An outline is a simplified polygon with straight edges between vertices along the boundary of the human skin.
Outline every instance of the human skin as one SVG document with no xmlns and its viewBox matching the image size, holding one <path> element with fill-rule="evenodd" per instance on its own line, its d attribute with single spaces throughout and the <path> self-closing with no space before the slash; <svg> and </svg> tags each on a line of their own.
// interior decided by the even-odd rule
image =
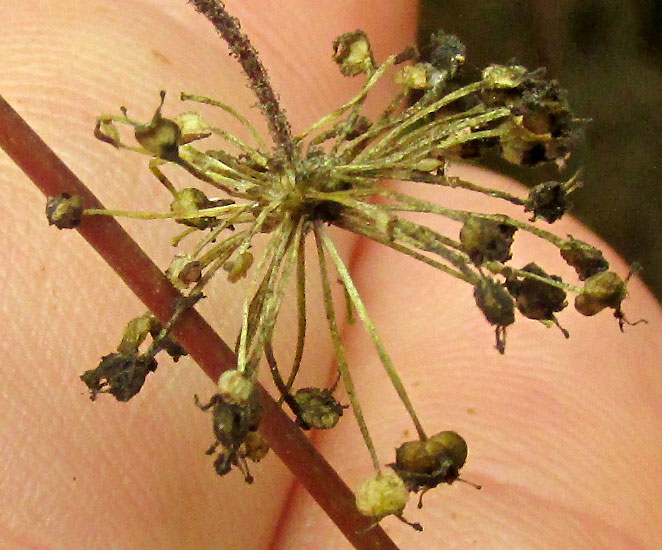
<svg viewBox="0 0 662 550">
<path fill-rule="evenodd" d="M 608 311 L 588 319 L 569 309 L 559 316 L 572 338 L 521 317 L 509 330 L 506 355 L 500 356 L 493 348 L 493 332 L 474 305 L 471 287 L 377 245 L 339 234 L 339 242 L 368 307 L 429 433 L 453 428 L 469 441 L 469 457 L 462 476 L 484 486 L 481 492 L 459 482 L 427 493 L 422 511 L 410 504 L 405 515 L 426 528 L 420 535 L 391 517 L 382 523 L 401 548 L 656 548 L 661 546 L 662 435 L 661 310 L 636 276 L 630 283 L 626 314 L 650 321 L 621 333 Z M 4 154 L 0 154 L 4 258 L 0 426 L 3 434 L 0 521 L 0 547 L 9 548 L 346 548 L 347 542 L 273 455 L 255 468 L 256 484 L 247 487 L 237 472 L 219 479 L 204 451 L 211 442 L 210 419 L 193 406 L 192 393 L 208 397 L 214 385 L 186 358 L 173 368 L 166 360 L 131 403 L 117 403 L 106 395 L 91 404 L 77 376 L 116 346 L 124 322 L 143 311 L 141 305 L 77 234 L 48 227 L 43 217 L 44 199 Z M 168 90 L 165 112 L 179 112 L 179 90 L 208 95 L 247 109 L 254 101 L 220 38 L 183 0 L 160 1 L 20 2 L 11 0 L 0 8 L 5 27 L 0 35 L 0 92 L 108 206 L 162 211 L 169 196 L 149 174 L 145 159 L 95 141 L 90 132 L 96 116 L 126 105 L 131 115 L 147 121 L 156 105 L 160 88 Z M 227 2 L 259 49 L 296 133 L 348 98 L 358 83 L 340 77 L 329 58 L 331 40 L 342 32 L 362 27 L 372 38 L 379 59 L 413 41 L 416 6 L 407 1 L 280 2 Z M 359 324 L 345 329 L 349 360 L 382 462 L 391 462 L 394 448 L 414 432 Z M 370 462 L 350 413 L 333 431 L 315 436 L 321 450 L 352 487 L 371 475 Z M 311 305 L 310 342 L 304 361 L 307 382 L 322 384 L 331 376 L 332 356 L 320 303 Z M 228 342 L 234 341 L 241 291 L 215 280 L 201 309 Z M 163 268 L 171 255 L 172 224 L 133 222 L 124 224 Z M 535 259 L 549 271 L 575 281 L 555 250 L 518 233 L 513 262 L 518 266 Z M 398 183 L 416 194 L 464 208 L 515 213 L 516 209 L 466 195 Z M 550 228 L 603 247 L 603 243 L 573 220 L 562 220 Z M 465 178 L 517 191 L 514 183 L 474 169 L 457 167 Z M 624 276 L 629 268 L 607 249 L 613 269 Z M 458 227 L 432 219 L 429 223 L 456 233 Z M 311 303 L 319 285 L 311 269 Z M 186 180 L 174 170 L 171 177 L 179 184 Z"/>
</svg>

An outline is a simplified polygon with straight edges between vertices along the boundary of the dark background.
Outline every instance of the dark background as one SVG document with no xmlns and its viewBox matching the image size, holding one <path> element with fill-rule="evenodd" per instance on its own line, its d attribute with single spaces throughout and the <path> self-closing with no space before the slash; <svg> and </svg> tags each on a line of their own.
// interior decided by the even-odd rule
<svg viewBox="0 0 662 550">
<path fill-rule="evenodd" d="M 572 194 L 573 214 L 601 235 L 628 261 L 643 264 L 642 277 L 662 302 L 662 2 L 653 0 L 563 0 L 551 2 L 547 0 L 492 0 L 480 2 L 464 0 L 423 0 L 420 35 L 421 44 L 425 44 L 430 33 L 440 28 L 459 36 L 467 46 L 469 62 L 481 68 L 489 64 L 515 60 L 529 68 L 546 67 L 548 77 L 558 79 L 566 89 L 575 115 L 592 119 L 586 127 L 585 135 L 569 165 L 568 175 L 581 166 L 585 186 Z M 489 166 L 528 185 L 559 177 L 549 168 L 523 169 L 501 162 L 493 162 Z"/>
</svg>

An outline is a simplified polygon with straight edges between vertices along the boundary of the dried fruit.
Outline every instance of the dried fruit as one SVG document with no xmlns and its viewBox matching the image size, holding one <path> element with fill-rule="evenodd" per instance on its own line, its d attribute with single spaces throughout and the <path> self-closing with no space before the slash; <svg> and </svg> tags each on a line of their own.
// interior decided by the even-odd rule
<svg viewBox="0 0 662 550">
<path fill-rule="evenodd" d="M 203 191 L 196 188 L 186 188 L 177 192 L 174 199 L 170 205 L 170 210 L 175 214 L 177 223 L 179 223 L 199 229 L 205 229 L 215 224 L 217 220 L 213 217 L 202 217 L 197 215 L 198 211 L 206 208 L 210 208 L 212 204 Z"/>
<path fill-rule="evenodd" d="M 254 256 L 249 252 L 242 252 L 237 257 L 237 258 L 224 264 L 224 268 L 228 271 L 228 280 L 232 283 L 236 282 L 246 277 L 248 271 L 253 264 Z"/>
<path fill-rule="evenodd" d="M 126 402 L 138 393 L 142 387 L 148 374 L 155 371 L 157 367 L 157 362 L 153 357 L 130 354 L 112 353 L 103 357 L 97 368 L 84 372 L 80 377 L 89 389 L 91 399 L 94 400 L 99 393 L 108 393 L 114 396 L 118 401 Z"/>
<path fill-rule="evenodd" d="M 567 263 L 575 269 L 580 280 L 584 281 L 588 278 L 601 272 L 605 271 L 609 268 L 609 264 L 600 250 L 584 242 L 571 237 L 560 249 L 560 254 Z"/>
<path fill-rule="evenodd" d="M 442 483 L 451 484 L 459 478 L 459 471 L 465 463 L 468 451 L 465 440 L 458 434 L 452 431 L 443 431 L 425 440 L 415 440 L 404 443 L 396 449 L 396 462 L 389 465 L 403 480 L 408 490 L 415 492 L 422 490 L 426 491 Z"/>
<path fill-rule="evenodd" d="M 240 404 L 228 401 L 220 394 L 215 394 L 207 404 L 201 404 L 195 395 L 196 404 L 204 411 L 212 409 L 213 429 L 217 440 L 205 453 L 212 455 L 220 445 L 221 449 L 214 463 L 214 467 L 219 475 L 224 475 L 230 472 L 234 465 L 242 472 L 247 483 L 253 483 L 253 478 L 249 472 L 245 457 L 252 458 L 250 449 L 256 447 L 257 442 L 251 434 L 258 429 L 262 414 L 262 409 L 259 402 L 259 395 L 253 385 L 253 390 L 245 401 Z M 261 452 L 256 451 L 254 456 L 260 456 Z"/>
<path fill-rule="evenodd" d="M 238 467 L 250 483 L 247 459 L 259 460 L 267 450 L 257 431 L 262 414 L 255 382 L 264 356 L 282 401 L 288 404 L 302 427 L 331 428 L 344 411 L 328 389 L 304 388 L 291 394 L 302 360 L 306 331 L 306 238 L 314 237 L 321 277 L 322 297 L 338 370 L 378 476 L 360 487 L 356 500 L 363 512 L 377 519 L 392 514 L 401 519 L 408 490 L 421 492 L 457 480 L 467 455 L 466 441 L 455 432 L 442 432 L 429 439 L 349 272 L 325 226 L 332 225 L 399 251 L 473 286 L 477 305 L 496 328 L 497 349 L 504 353 L 506 327 L 515 322 L 514 306 L 527 317 L 558 324 L 555 314 L 566 306 L 566 291 L 580 292 L 576 306 L 585 312 L 612 306 L 619 315 L 625 289 L 596 271 L 606 269 L 598 252 L 508 216 L 459 211 L 396 191 L 381 183 L 391 179 L 458 188 L 506 201 L 552 223 L 566 212 L 575 176 L 564 183 L 547 182 L 534 187 L 527 199 L 446 175 L 448 158 L 479 155 L 488 148 L 498 146 L 504 159 L 520 164 L 533 165 L 554 160 L 562 168 L 576 133 L 576 122 L 558 85 L 518 65 L 488 67 L 478 81 L 463 85 L 458 77 L 467 52 L 456 36 L 437 32 L 422 57 L 414 46 L 377 63 L 367 36 L 361 30 L 343 34 L 334 43 L 334 60 L 344 75 L 366 75 L 359 93 L 300 134 L 295 136 L 254 48 L 220 1 L 190 0 L 212 22 L 242 66 L 267 122 L 273 146 L 231 106 L 203 96 L 182 94 L 180 99 L 214 106 L 243 126 L 248 139 L 242 139 L 188 111 L 169 119 L 162 116 L 165 92 L 151 120 L 144 124 L 129 118 L 124 107 L 121 114 L 99 117 L 94 135 L 110 144 L 150 156 L 149 169 L 173 197 L 167 212 L 133 212 L 89 208 L 84 214 L 173 220 L 188 227 L 172 240 L 175 245 L 195 233 L 199 241 L 172 262 L 166 275 L 187 297 L 164 327 L 148 314 L 129 323 L 118 352 L 104 357 L 100 366 L 82 377 L 93 393 L 107 391 L 126 401 L 140 389 L 148 372 L 156 368 L 155 354 L 164 349 L 176 359 L 185 352 L 169 335 L 180 314 L 198 300 L 211 277 L 225 269 L 231 282 L 249 276 L 236 346 L 237 365 L 219 379 L 218 391 L 202 409 L 212 411 L 215 442 L 207 453 L 219 451 L 213 465 L 220 475 Z M 365 422 L 336 318 L 332 283 L 337 274 L 350 312 L 361 319 L 383 365 L 419 436 L 397 448 L 394 473 L 382 474 L 378 455 Z M 504 264 L 510 260 L 514 234 L 519 228 L 556 246 L 587 282 L 583 292 L 531 263 L 520 271 Z M 285 383 L 271 345 L 287 289 L 294 278 L 296 289 L 297 336 L 291 370 Z M 369 118 L 363 108 L 369 93 L 383 76 L 405 61 L 397 76 L 404 88 L 375 116 Z M 169 162 L 228 198 L 212 200 L 198 187 L 179 188 L 159 167 Z M 458 241 L 407 217 L 409 213 L 434 214 L 463 224 Z M 127 126 L 140 146 L 124 144 L 118 126 Z M 263 253 L 253 261 L 254 238 L 264 237 Z M 211 150 L 205 146 L 212 135 L 225 143 Z M 154 341 L 145 352 L 138 351 L 149 333 Z M 329 258 L 337 273 L 329 274 Z M 51 218 L 58 207 L 49 205 Z M 418 91 L 405 103 L 410 90 Z"/>
<path fill-rule="evenodd" d="M 545 219 L 548 223 L 552 223 L 562 217 L 570 206 L 567 195 L 568 194 L 564 186 L 561 182 L 552 181 L 539 184 L 530 190 L 528 199 L 525 207 L 525 211 L 533 213 L 532 221 L 539 217 Z"/>
<path fill-rule="evenodd" d="M 81 221 L 83 212 L 82 199 L 79 195 L 71 195 L 66 192 L 56 197 L 48 197 L 46 205 L 46 215 L 50 226 L 54 225 L 59 229 L 66 229 L 73 228 L 79 225 Z"/>
<path fill-rule="evenodd" d="M 550 285 L 539 279 L 523 277 L 513 277 L 507 280 L 506 285 L 508 290 L 515 299 L 518 310 L 526 317 L 537 320 L 552 320 L 555 313 L 561 311 L 567 306 L 566 293 L 563 289 Z M 529 273 L 555 281 L 561 281 L 560 277 L 549 275 L 541 268 L 534 263 L 529 263 L 521 271 L 525 273 Z"/>
<path fill-rule="evenodd" d="M 300 389 L 295 393 L 294 398 L 298 406 L 297 416 L 298 421 L 304 429 L 329 429 L 334 427 L 342 416 L 344 407 L 334 398 L 331 390 L 324 388 L 309 387 Z"/>
<path fill-rule="evenodd" d="M 589 277 L 585 280 L 583 293 L 576 296 L 575 301 L 575 307 L 582 315 L 591 316 L 606 308 L 620 309 L 621 303 L 627 295 L 626 283 L 613 271 L 603 271 Z"/>
<path fill-rule="evenodd" d="M 430 52 L 428 56 L 432 66 L 439 71 L 445 73 L 442 78 L 445 80 L 454 77 L 466 60 L 466 47 L 457 36 L 439 30 L 431 35 L 429 48 Z"/>
<path fill-rule="evenodd" d="M 490 324 L 496 325 L 496 346 L 500 353 L 505 353 L 505 333 L 506 327 L 514 323 L 515 319 L 514 312 L 514 303 L 513 299 L 506 289 L 503 284 L 496 282 L 493 278 L 486 277 L 479 280 L 474 290 L 474 296 L 477 304 Z"/>
<path fill-rule="evenodd" d="M 175 161 L 179 160 L 179 156 L 178 151 L 181 132 L 180 128 L 176 122 L 162 117 L 161 110 L 165 97 L 165 92 L 161 91 L 161 101 L 150 122 L 146 124 L 137 124 L 134 130 L 135 138 L 144 148 L 155 156 L 164 160 Z"/>
<path fill-rule="evenodd" d="M 336 39 L 333 44 L 333 60 L 338 64 L 343 75 L 348 76 L 355 76 L 359 74 L 373 71 L 375 64 L 370 43 L 365 33 L 359 29 L 355 31 L 343 34 Z"/>
<path fill-rule="evenodd" d="M 392 472 L 387 471 L 372 479 L 367 480 L 358 487 L 356 493 L 356 505 L 358 509 L 363 515 L 374 518 L 378 520 L 389 515 L 401 515 L 409 499 L 409 493 L 403 481 L 399 476 Z"/>
<path fill-rule="evenodd" d="M 477 217 L 471 217 L 465 221 L 460 232 L 460 241 L 464 250 L 475 264 L 479 265 L 486 261 L 492 260 L 502 262 L 508 261 L 511 257 L 511 248 L 516 228 L 507 224 Z"/>
</svg>

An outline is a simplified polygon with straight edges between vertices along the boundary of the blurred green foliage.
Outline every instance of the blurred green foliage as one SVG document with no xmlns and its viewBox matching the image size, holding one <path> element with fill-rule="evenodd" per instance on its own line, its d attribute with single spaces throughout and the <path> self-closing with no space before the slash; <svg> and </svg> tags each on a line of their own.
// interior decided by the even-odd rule
<svg viewBox="0 0 662 550">
<path fill-rule="evenodd" d="M 557 2 L 542 0 L 491 0 L 482 2 L 455 0 L 423 0 L 420 35 L 421 44 L 425 44 L 430 33 L 440 28 L 459 36 L 467 46 L 469 63 L 481 67 L 491 63 L 515 60 L 529 68 L 546 67 L 548 77 L 558 79 L 568 91 L 576 116 L 589 118 L 584 139 L 569 166 L 569 172 L 582 166 L 586 186 L 572 194 L 573 213 L 602 236 L 630 262 L 640 262 L 644 268 L 641 276 L 662 301 L 662 2 L 655 0 L 561 0 Z M 554 177 L 550 169 L 523 169 L 493 160 L 490 166 L 527 184 Z"/>
</svg>

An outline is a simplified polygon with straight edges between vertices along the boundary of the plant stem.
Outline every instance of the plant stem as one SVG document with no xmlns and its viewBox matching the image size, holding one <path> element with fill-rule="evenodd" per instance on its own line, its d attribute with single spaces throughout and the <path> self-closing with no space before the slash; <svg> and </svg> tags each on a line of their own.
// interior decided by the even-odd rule
<svg viewBox="0 0 662 550">
<path fill-rule="evenodd" d="M 372 527 L 372 520 L 360 514 L 355 506 L 354 495 L 334 470 L 265 390 L 260 388 L 264 416 L 259 429 L 269 445 L 339 528 L 356 549 L 364 550 L 385 549 L 397 550 L 396 546 L 379 526 Z M 78 231 L 105 260 L 164 326 L 168 323 L 181 296 L 159 269 L 113 218 L 104 216 L 90 216 L 83 219 Z M 0 95 L 0 146 L 47 197 L 67 193 L 81 195 L 86 208 L 104 208 L 102 204 Z M 211 379 L 216 381 L 222 371 L 236 367 L 236 358 L 230 349 L 199 314 L 192 308 L 183 313 L 173 331 L 174 336 Z"/>
<path fill-rule="evenodd" d="M 376 474 L 381 477 L 381 467 L 376 450 L 367 426 L 349 368 L 337 324 L 328 271 L 323 246 L 323 229 L 317 221 L 313 227 L 318 254 L 321 276 L 325 310 L 334 347 L 339 371 L 349 398 L 350 403 L 366 446 L 370 454 Z"/>
<path fill-rule="evenodd" d="M 324 231 L 320 231 L 322 243 L 328 252 L 360 318 L 373 341 L 382 364 L 407 412 L 413 422 L 419 437 L 423 441 L 427 440 L 427 436 L 394 365 L 383 344 L 372 321 L 353 281 L 333 242 Z M 319 231 L 316 226 L 316 238 Z"/>
<path fill-rule="evenodd" d="M 255 94 L 266 117 L 273 140 L 286 156 L 287 160 L 292 161 L 295 150 L 289 123 L 281 106 L 277 95 L 270 84 L 267 72 L 259 59 L 257 52 L 240 26 L 239 20 L 229 14 L 226 10 L 223 2 L 216 0 L 188 0 L 192 5 L 212 23 L 217 31 L 227 43 L 233 56 L 237 58 L 249 82 L 249 86 Z"/>
</svg>

